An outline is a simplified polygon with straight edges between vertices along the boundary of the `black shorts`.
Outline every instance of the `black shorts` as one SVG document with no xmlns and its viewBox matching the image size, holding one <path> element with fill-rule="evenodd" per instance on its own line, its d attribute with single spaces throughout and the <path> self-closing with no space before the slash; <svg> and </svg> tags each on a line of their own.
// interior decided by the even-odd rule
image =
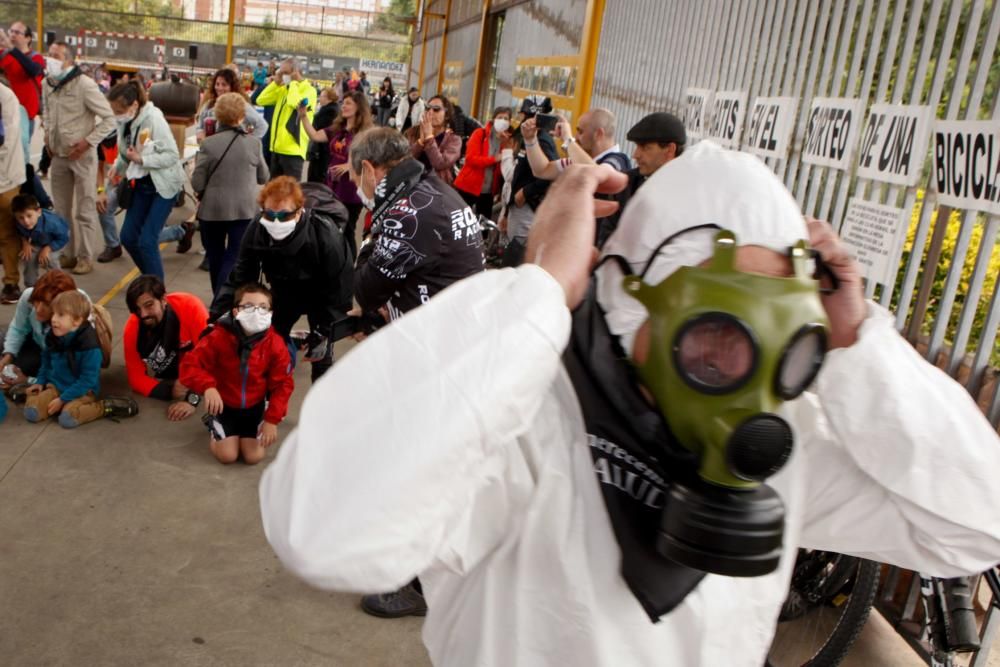
<svg viewBox="0 0 1000 667">
<path fill-rule="evenodd" d="M 237 436 L 243 438 L 256 438 L 259 432 L 265 409 L 265 402 L 261 400 L 259 404 L 243 409 L 225 406 L 221 414 L 216 418 L 221 425 L 226 437 Z"/>
</svg>

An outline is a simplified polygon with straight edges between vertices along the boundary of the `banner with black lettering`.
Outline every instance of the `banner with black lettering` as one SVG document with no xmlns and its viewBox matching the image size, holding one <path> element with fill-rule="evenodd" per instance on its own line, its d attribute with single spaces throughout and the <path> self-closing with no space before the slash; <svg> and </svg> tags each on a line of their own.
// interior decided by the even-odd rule
<svg viewBox="0 0 1000 667">
<path fill-rule="evenodd" d="M 881 181 L 909 187 L 917 184 L 924 163 L 933 115 L 930 106 L 876 104 L 871 107 L 862 137 L 857 173 L 858 177 Z"/>
<path fill-rule="evenodd" d="M 699 139 L 706 136 L 711 115 L 713 91 L 707 89 L 693 88 L 688 88 L 685 93 L 686 100 L 685 105 L 684 121 L 686 134 L 689 139 Z"/>
<path fill-rule="evenodd" d="M 1000 215 L 1000 125 L 994 121 L 939 121 L 934 124 L 933 153 L 934 168 L 932 181 L 937 192 L 938 203 L 958 208 L 975 210 Z"/>
<path fill-rule="evenodd" d="M 761 157 L 786 158 L 795 127 L 798 99 L 794 97 L 757 97 L 750 112 L 750 127 L 744 143 L 744 149 Z"/>
<path fill-rule="evenodd" d="M 852 161 L 863 117 L 863 100 L 855 98 L 814 98 L 808 117 L 805 139 L 802 148 L 802 162 L 809 164 L 846 170 Z"/>
<path fill-rule="evenodd" d="M 748 93 L 739 91 L 720 91 L 715 93 L 713 101 L 712 121 L 707 136 L 727 148 L 738 149 L 740 144 L 746 111 Z"/>
<path fill-rule="evenodd" d="M 840 232 L 841 239 L 850 250 L 861 266 L 865 278 L 881 284 L 892 284 L 898 271 L 902 239 L 906 232 L 904 221 L 905 211 L 900 208 L 874 203 L 856 197 L 851 199 Z"/>
</svg>

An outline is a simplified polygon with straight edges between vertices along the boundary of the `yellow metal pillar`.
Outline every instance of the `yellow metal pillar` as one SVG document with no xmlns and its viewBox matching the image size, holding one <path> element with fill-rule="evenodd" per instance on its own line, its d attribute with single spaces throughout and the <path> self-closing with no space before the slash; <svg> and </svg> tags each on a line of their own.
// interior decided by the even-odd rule
<svg viewBox="0 0 1000 667">
<path fill-rule="evenodd" d="M 422 89 L 426 59 L 426 51 L 428 27 L 429 18 L 426 11 L 428 0 L 423 0 L 423 8 L 421 12 L 422 20 L 422 24 L 421 28 L 422 32 L 421 51 L 420 66 L 416 86 L 422 95 Z"/>
<path fill-rule="evenodd" d="M 480 114 L 480 105 L 481 89 L 484 75 L 485 61 L 487 56 L 486 51 L 486 34 L 491 4 L 491 0 L 483 0 L 483 5 L 481 21 L 481 31 L 475 68 L 473 93 L 470 111 L 471 117 L 478 118 Z"/>
<path fill-rule="evenodd" d="M 581 74 L 580 85 L 577 95 L 576 119 L 589 109 L 593 93 L 601 29 L 606 0 L 588 0 L 580 54 L 581 60 Z"/>
<path fill-rule="evenodd" d="M 444 21 L 444 31 L 442 37 L 442 43 L 440 61 L 437 84 L 435 94 L 440 93 L 443 83 L 445 72 L 445 64 L 447 56 L 448 33 L 452 4 L 452 0 L 447 0 Z"/>
<path fill-rule="evenodd" d="M 36 37 L 35 42 L 35 49 L 44 54 L 46 51 L 46 45 L 44 43 L 44 5 L 43 0 L 37 0 L 37 26 L 35 32 Z"/>
<path fill-rule="evenodd" d="M 227 35 L 226 54 L 226 64 L 233 62 L 234 26 L 235 28 L 236 0 L 229 0 L 229 9 Z"/>
</svg>

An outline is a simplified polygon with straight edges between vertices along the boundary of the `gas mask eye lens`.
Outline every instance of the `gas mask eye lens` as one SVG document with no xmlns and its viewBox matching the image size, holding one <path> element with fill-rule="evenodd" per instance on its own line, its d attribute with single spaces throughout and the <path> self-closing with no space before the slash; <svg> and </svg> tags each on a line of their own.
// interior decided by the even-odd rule
<svg viewBox="0 0 1000 667">
<path fill-rule="evenodd" d="M 827 344 L 825 328 L 817 324 L 811 324 L 803 327 L 797 332 L 783 352 L 776 377 L 776 393 L 785 400 L 791 400 L 797 397 L 808 388 L 817 376 L 825 356 Z"/>
<path fill-rule="evenodd" d="M 691 320 L 682 327 L 675 340 L 674 353 L 676 367 L 686 383 L 699 391 L 710 394 L 724 393 L 737 389 L 751 377 L 756 366 L 757 356 L 757 346 L 748 328 L 730 315 L 719 313 L 707 313 Z"/>
</svg>

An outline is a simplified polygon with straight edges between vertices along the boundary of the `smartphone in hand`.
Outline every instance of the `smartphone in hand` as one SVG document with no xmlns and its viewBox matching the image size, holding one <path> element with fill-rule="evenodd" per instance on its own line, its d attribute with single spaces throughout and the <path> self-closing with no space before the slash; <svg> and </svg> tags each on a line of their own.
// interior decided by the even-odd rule
<svg viewBox="0 0 1000 667">
<path fill-rule="evenodd" d="M 559 117 L 553 114 L 537 113 L 535 118 L 536 120 L 536 125 L 539 130 L 553 131 L 556 127 L 558 123 Z"/>
</svg>

